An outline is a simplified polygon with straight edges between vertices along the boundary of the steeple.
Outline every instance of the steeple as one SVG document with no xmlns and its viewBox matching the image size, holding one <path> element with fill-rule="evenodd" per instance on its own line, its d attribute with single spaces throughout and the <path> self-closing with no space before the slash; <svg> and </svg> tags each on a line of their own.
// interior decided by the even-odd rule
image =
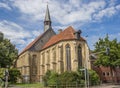
<svg viewBox="0 0 120 88">
<path fill-rule="evenodd" d="M 47 4 L 46 14 L 45 14 L 44 27 L 44 32 L 50 28 L 51 28 L 51 22 L 49 10 L 48 6 Z"/>
</svg>

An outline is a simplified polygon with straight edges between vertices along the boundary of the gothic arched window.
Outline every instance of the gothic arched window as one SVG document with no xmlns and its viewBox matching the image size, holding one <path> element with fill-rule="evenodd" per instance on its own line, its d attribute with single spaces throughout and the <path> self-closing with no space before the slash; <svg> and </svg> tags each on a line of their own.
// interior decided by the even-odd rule
<svg viewBox="0 0 120 88">
<path fill-rule="evenodd" d="M 53 62 L 56 62 L 56 51 L 54 47 L 52 51 L 53 51 Z"/>
<path fill-rule="evenodd" d="M 66 46 L 66 62 L 67 70 L 70 71 L 71 69 L 71 52 L 70 45 L 68 43 Z"/>
<path fill-rule="evenodd" d="M 50 51 L 47 51 L 47 64 L 50 64 Z"/>
<path fill-rule="evenodd" d="M 82 49 L 80 45 L 78 47 L 78 67 L 82 67 Z"/>
<path fill-rule="evenodd" d="M 60 63 L 59 61 L 60 65 L 60 73 L 64 72 L 64 68 L 63 57 L 63 46 L 59 46 L 59 57 Z"/>
<path fill-rule="evenodd" d="M 53 69 L 55 72 L 57 68 L 56 65 L 56 50 L 55 46 L 52 50 L 52 61 Z"/>
<path fill-rule="evenodd" d="M 33 74 L 37 74 L 37 57 L 38 56 L 34 55 L 32 57 L 32 72 Z"/>
<path fill-rule="evenodd" d="M 63 60 L 63 47 L 61 45 L 59 48 L 59 59 L 62 60 Z"/>
<path fill-rule="evenodd" d="M 42 53 L 42 63 L 44 66 L 45 62 L 45 53 Z"/>
</svg>

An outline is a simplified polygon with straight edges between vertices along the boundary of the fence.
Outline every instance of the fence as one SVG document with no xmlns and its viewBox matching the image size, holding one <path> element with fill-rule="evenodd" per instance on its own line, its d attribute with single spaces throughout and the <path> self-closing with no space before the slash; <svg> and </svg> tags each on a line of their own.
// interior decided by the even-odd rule
<svg viewBox="0 0 120 88">
<path fill-rule="evenodd" d="M 69 84 L 65 83 L 67 84 L 63 83 L 62 84 L 50 85 L 47 86 L 50 88 L 84 88 L 84 84 L 73 83 Z"/>
<path fill-rule="evenodd" d="M 83 84 L 85 83 L 78 84 L 77 82 L 75 83 L 66 84 L 68 83 L 62 83 L 58 84 L 48 85 L 47 88 L 101 88 L 100 85 L 100 83 L 96 84 L 88 85 L 90 86 Z"/>
</svg>

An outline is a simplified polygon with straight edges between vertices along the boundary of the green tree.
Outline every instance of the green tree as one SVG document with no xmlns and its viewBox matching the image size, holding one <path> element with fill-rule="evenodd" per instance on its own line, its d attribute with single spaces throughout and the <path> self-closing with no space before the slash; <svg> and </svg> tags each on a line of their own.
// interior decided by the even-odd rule
<svg viewBox="0 0 120 88">
<path fill-rule="evenodd" d="M 18 51 L 15 47 L 15 45 L 14 45 L 9 41 L 11 40 L 6 39 L 2 39 L 4 40 L 0 41 L 0 66 L 2 67 L 6 67 L 8 64 L 9 66 L 13 65 L 14 60 L 16 59 L 18 55 Z"/>
<path fill-rule="evenodd" d="M 112 78 L 113 80 L 113 71 L 116 72 L 115 70 L 116 66 L 120 66 L 120 43 L 117 42 L 117 39 L 109 40 L 108 34 L 106 37 L 102 39 L 101 37 L 97 43 L 96 41 L 95 48 L 94 52 L 97 53 L 98 53 L 98 58 L 95 63 L 95 65 L 99 66 L 103 66 L 110 67 L 110 70 Z"/>
</svg>

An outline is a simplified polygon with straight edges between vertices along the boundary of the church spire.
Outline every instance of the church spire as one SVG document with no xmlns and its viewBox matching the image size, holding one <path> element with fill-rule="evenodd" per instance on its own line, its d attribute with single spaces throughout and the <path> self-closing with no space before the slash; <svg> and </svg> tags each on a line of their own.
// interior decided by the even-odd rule
<svg viewBox="0 0 120 88">
<path fill-rule="evenodd" d="M 50 28 L 51 28 L 51 22 L 49 10 L 48 6 L 47 4 L 46 14 L 45 14 L 44 27 L 44 32 Z"/>
</svg>

